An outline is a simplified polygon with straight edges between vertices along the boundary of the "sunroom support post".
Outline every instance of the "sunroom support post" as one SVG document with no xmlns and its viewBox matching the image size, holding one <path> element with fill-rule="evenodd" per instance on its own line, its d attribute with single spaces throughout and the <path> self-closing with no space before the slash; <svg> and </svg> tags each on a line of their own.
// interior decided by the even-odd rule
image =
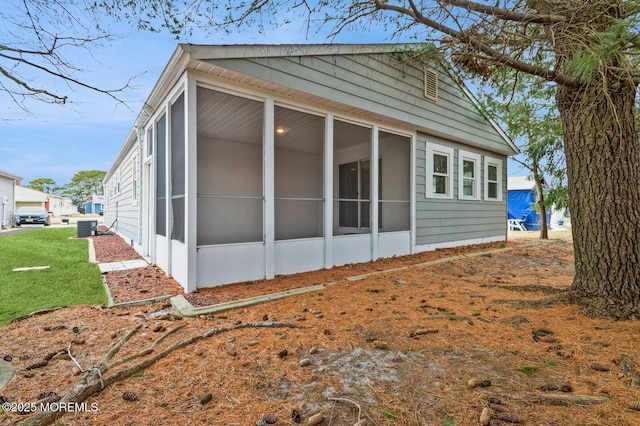
<svg viewBox="0 0 640 426">
<path fill-rule="evenodd" d="M 330 113 L 325 119 L 324 152 L 324 171 L 323 175 L 324 183 L 324 210 L 323 214 L 324 228 L 324 267 L 328 269 L 333 267 L 333 209 L 333 189 L 334 161 L 333 157 L 334 153 L 334 117 Z"/>
<path fill-rule="evenodd" d="M 266 99 L 264 107 L 264 129 L 263 142 L 264 146 L 263 151 L 263 189 L 264 203 L 263 218 L 265 250 L 265 275 L 266 279 L 274 278 L 275 274 L 275 195 L 274 191 L 275 181 L 275 168 L 274 163 L 275 159 L 274 136 L 275 131 L 274 126 L 275 113 L 274 112 L 274 99 Z"/>
<path fill-rule="evenodd" d="M 370 184 L 371 184 L 370 193 L 370 209 L 371 249 L 371 259 L 374 261 L 378 259 L 378 235 L 379 231 L 378 220 L 378 208 L 379 196 L 378 192 L 379 184 L 379 163 L 378 159 L 379 155 L 379 130 L 378 126 L 373 126 L 372 130 L 370 171 L 371 175 Z"/>
<path fill-rule="evenodd" d="M 185 95 L 185 127 L 186 131 L 185 164 L 186 169 L 185 182 L 185 241 L 187 253 L 187 279 L 186 292 L 191 292 L 197 290 L 197 96 L 197 89 L 196 80 L 188 74 Z"/>
</svg>

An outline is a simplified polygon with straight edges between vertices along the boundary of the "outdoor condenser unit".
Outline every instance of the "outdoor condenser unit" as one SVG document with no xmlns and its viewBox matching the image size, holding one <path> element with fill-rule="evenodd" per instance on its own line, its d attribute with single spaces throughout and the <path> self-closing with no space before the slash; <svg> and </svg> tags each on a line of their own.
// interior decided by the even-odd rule
<svg viewBox="0 0 640 426">
<path fill-rule="evenodd" d="M 97 227 L 97 220 L 88 220 L 84 221 L 77 221 L 77 237 L 80 238 L 96 235 Z"/>
</svg>

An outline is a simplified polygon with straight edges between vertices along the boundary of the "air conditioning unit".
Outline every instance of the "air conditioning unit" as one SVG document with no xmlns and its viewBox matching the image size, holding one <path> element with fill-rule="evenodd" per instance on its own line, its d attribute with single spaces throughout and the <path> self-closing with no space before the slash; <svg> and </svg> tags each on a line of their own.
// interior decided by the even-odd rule
<svg viewBox="0 0 640 426">
<path fill-rule="evenodd" d="M 88 220 L 84 221 L 77 221 L 77 237 L 82 238 L 96 235 L 97 229 L 97 220 Z"/>
</svg>

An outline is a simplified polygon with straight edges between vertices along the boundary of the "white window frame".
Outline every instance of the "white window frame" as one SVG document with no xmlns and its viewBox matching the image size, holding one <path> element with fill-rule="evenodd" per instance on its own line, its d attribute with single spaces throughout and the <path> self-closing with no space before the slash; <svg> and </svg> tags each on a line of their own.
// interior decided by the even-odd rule
<svg viewBox="0 0 640 426">
<path fill-rule="evenodd" d="M 132 203 L 133 207 L 138 205 L 138 189 L 139 185 L 138 160 L 138 155 L 139 154 L 135 153 L 132 158 Z"/>
<path fill-rule="evenodd" d="M 426 160 L 425 193 L 425 197 L 428 198 L 449 199 L 453 199 L 453 194 L 454 190 L 453 185 L 454 180 L 453 178 L 454 150 L 453 148 L 428 142 L 426 144 Z M 433 190 L 433 177 L 434 173 L 433 162 L 433 155 L 436 154 L 448 157 L 447 194 L 436 194 Z"/>
<path fill-rule="evenodd" d="M 458 152 L 458 198 L 464 200 L 480 200 L 481 181 L 480 177 L 481 157 L 480 155 L 471 152 L 460 150 Z M 474 163 L 473 174 L 473 194 L 470 196 L 464 194 L 464 180 L 466 179 L 464 176 L 464 161 L 471 161 Z"/>
<path fill-rule="evenodd" d="M 484 201 L 502 201 L 503 183 L 502 181 L 503 169 L 502 170 L 503 161 L 499 159 L 494 158 L 485 156 L 484 161 Z M 495 166 L 497 169 L 497 181 L 494 183 L 497 183 L 497 198 L 493 198 L 489 197 L 489 166 Z"/>
</svg>

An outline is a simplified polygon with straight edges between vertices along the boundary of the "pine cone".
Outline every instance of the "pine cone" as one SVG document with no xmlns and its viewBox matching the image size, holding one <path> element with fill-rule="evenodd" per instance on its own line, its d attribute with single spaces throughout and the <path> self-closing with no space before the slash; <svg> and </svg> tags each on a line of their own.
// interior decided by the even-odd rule
<svg viewBox="0 0 640 426">
<path fill-rule="evenodd" d="M 518 424 L 522 421 L 520 417 L 518 415 L 511 413 L 498 413 L 497 417 L 501 420 L 510 423 Z"/>
<path fill-rule="evenodd" d="M 278 421 L 278 417 L 276 414 L 272 413 L 264 413 L 266 414 L 262 414 L 261 419 L 265 424 L 274 424 Z"/>
<path fill-rule="evenodd" d="M 640 411 L 640 401 L 632 401 L 629 405 L 629 407 L 631 410 Z"/>
<path fill-rule="evenodd" d="M 127 401 L 135 401 L 138 399 L 136 394 L 133 392 L 127 391 L 123 393 L 122 398 Z"/>
</svg>

